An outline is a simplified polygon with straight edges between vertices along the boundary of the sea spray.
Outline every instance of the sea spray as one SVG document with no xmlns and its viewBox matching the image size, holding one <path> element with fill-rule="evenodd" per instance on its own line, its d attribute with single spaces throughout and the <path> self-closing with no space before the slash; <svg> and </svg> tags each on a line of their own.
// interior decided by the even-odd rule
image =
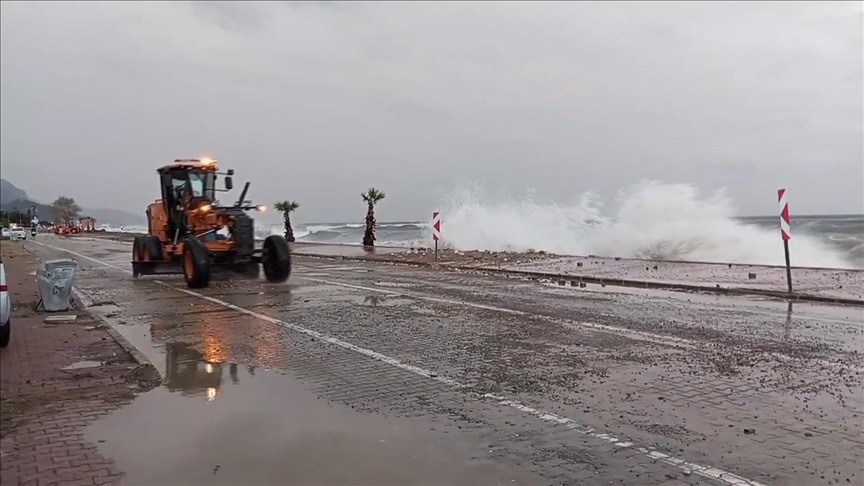
<svg viewBox="0 0 864 486">
<path fill-rule="evenodd" d="M 538 201 L 535 197 L 511 198 L 505 202 L 489 204 L 482 199 L 482 192 L 473 193 L 462 188 L 442 207 L 443 239 L 448 246 L 458 249 L 477 249 L 522 251 L 532 249 L 563 254 L 780 265 L 785 261 L 778 231 L 747 224 L 735 217 L 735 208 L 722 189 L 704 198 L 693 185 L 647 181 L 624 190 L 606 206 L 597 195 L 588 193 L 581 196 L 577 204 L 569 205 Z M 792 264 L 799 266 L 842 267 L 863 266 L 813 236 L 798 233 L 794 238 Z"/>
</svg>

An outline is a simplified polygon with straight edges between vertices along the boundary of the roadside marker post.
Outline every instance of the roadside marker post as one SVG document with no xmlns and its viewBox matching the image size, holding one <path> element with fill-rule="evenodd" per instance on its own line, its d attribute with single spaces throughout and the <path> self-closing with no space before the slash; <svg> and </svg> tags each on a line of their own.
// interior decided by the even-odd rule
<svg viewBox="0 0 864 486">
<path fill-rule="evenodd" d="M 434 211 L 432 217 L 432 235 L 434 243 L 434 260 L 437 264 L 438 260 L 438 243 L 440 239 L 441 235 L 441 226 L 440 211 Z"/>
<path fill-rule="evenodd" d="M 791 220 L 785 187 L 778 190 L 778 197 L 780 213 L 780 224 L 781 236 L 783 240 L 785 257 L 788 293 L 793 291 L 792 283 L 789 244 L 791 237 Z"/>
</svg>

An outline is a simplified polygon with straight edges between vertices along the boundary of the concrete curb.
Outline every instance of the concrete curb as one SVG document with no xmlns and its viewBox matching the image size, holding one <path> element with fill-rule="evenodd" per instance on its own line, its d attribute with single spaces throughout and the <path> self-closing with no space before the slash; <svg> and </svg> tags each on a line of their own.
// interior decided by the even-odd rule
<svg viewBox="0 0 864 486">
<path fill-rule="evenodd" d="M 102 322 L 106 331 L 114 340 L 140 367 L 139 374 L 146 380 L 153 383 L 157 386 L 161 384 L 163 380 L 158 368 L 139 350 L 117 331 L 114 325 L 113 320 L 97 311 L 91 298 L 82 291 L 76 287 L 73 287 L 73 294 L 78 302 L 83 306 L 83 310 L 91 317 L 95 320 Z"/>
<path fill-rule="evenodd" d="M 98 317 L 88 310 L 92 317 L 96 318 L 106 324 L 106 330 L 117 343 L 140 365 L 146 367 L 153 367 L 156 376 L 160 376 L 155 367 L 143 354 L 113 328 L 110 324 L 100 317 Z"/>
<path fill-rule="evenodd" d="M 296 251 L 293 256 L 308 258 L 315 258 L 327 260 L 343 260 L 374 263 L 392 264 L 428 268 L 436 268 L 520 277 L 534 279 L 545 279 L 561 281 L 590 283 L 621 287 L 724 294 L 729 295 L 753 295 L 797 302 L 815 302 L 864 307 L 864 300 L 824 296 L 803 293 L 766 290 L 735 287 L 705 286 L 707 285 L 673 283 L 573 275 L 480 267 L 475 267 L 460 265 L 437 264 L 430 262 L 414 262 L 388 258 L 372 258 L 304 254 Z"/>
</svg>

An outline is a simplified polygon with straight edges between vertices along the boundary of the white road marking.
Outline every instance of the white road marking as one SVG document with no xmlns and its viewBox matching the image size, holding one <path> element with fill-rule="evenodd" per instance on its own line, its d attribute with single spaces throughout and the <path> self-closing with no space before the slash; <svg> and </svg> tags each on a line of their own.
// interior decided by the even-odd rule
<svg viewBox="0 0 864 486">
<path fill-rule="evenodd" d="M 157 284 L 267 322 L 287 328 L 385 363 L 395 367 L 436 381 L 449 386 L 460 388 L 467 388 L 455 380 L 440 376 L 434 372 L 402 362 L 394 358 L 312 330 L 237 306 L 228 302 L 187 289 L 174 286 L 160 280 L 152 280 Z M 593 437 L 621 447 L 633 447 L 633 443 L 621 440 L 612 435 L 596 431 L 571 419 L 533 408 L 516 401 L 492 394 L 485 394 L 478 397 L 494 400 L 501 405 L 516 409 L 550 423 L 563 425 L 579 433 Z M 651 458 L 723 483 L 735 486 L 765 486 L 761 484 L 719 469 L 688 462 L 660 452 L 642 447 L 634 447 L 634 449 Z M 133 273 L 129 270 L 70 250 L 35 241 L 31 242 L 59 251 L 67 253 L 128 274 Z M 500 310 L 494 307 L 475 304 L 471 306 L 492 310 Z M 345 284 L 340 284 L 347 287 L 355 287 L 367 290 L 373 289 Z M 379 289 L 375 290 L 384 293 L 399 294 Z M 452 303 L 444 299 L 434 299 L 444 303 Z M 511 311 L 520 315 L 526 315 L 520 311 Z"/>
<path fill-rule="evenodd" d="M 410 293 L 365 286 L 303 276 L 297 277 L 309 281 L 358 290 L 381 293 L 393 296 L 403 297 L 448 305 L 468 307 L 520 316 L 535 319 L 542 319 L 559 323 L 571 328 L 588 328 L 592 330 L 626 336 L 632 339 L 650 342 L 658 344 L 691 348 L 703 345 L 692 340 L 661 335 L 594 323 L 570 320 L 538 315 L 530 312 L 465 301 L 461 301 L 427 296 Z"/>
<path fill-rule="evenodd" d="M 634 443 L 622 441 L 615 437 L 610 435 L 596 432 L 594 428 L 588 428 L 568 418 L 545 412 L 493 394 L 484 394 L 484 398 L 497 400 L 499 404 L 509 406 L 539 418 L 545 421 L 563 425 L 577 432 L 601 439 L 620 447 L 632 447 Z M 737 486 L 751 486 L 760 484 L 719 469 L 688 462 L 658 451 L 640 447 L 634 447 L 634 449 L 651 458 L 680 468 L 687 471 L 691 471 L 706 477 Z"/>
</svg>

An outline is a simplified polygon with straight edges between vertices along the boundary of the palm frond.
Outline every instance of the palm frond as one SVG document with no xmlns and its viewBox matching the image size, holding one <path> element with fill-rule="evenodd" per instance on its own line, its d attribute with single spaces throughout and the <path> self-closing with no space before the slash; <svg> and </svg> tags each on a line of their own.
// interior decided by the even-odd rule
<svg viewBox="0 0 864 486">
<path fill-rule="evenodd" d="M 364 201 L 371 204 L 376 204 L 385 198 L 385 193 L 371 186 L 367 191 L 361 194 Z"/>
<path fill-rule="evenodd" d="M 274 209 L 283 213 L 290 213 L 295 211 L 299 208 L 299 204 L 295 201 L 289 201 L 285 200 L 285 201 L 276 202 L 274 205 Z"/>
</svg>

